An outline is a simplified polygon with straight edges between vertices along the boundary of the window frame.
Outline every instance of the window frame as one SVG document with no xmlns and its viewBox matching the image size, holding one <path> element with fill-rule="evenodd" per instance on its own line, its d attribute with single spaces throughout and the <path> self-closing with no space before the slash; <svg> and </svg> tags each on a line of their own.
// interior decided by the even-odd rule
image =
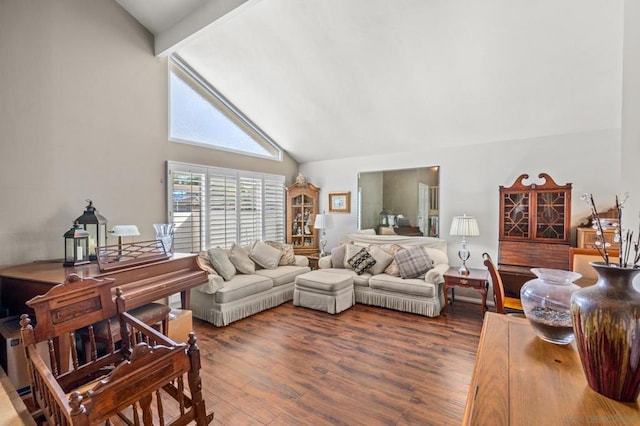
<svg viewBox="0 0 640 426">
<path fill-rule="evenodd" d="M 273 139 L 245 115 L 194 69 L 175 52 L 168 59 L 168 101 L 167 105 L 168 113 L 168 138 L 170 142 L 180 143 L 256 157 L 277 161 L 283 161 L 283 151 Z M 174 72 L 187 84 L 202 95 L 210 104 L 229 119 L 253 141 L 271 154 L 265 155 L 258 153 L 204 142 L 185 139 L 173 135 L 172 124 L 172 100 L 171 79 Z"/>
</svg>

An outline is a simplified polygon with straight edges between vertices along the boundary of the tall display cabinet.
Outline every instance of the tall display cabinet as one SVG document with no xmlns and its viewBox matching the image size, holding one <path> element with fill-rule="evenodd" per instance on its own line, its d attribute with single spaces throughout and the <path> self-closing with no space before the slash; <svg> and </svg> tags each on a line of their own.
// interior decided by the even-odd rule
<svg viewBox="0 0 640 426">
<path fill-rule="evenodd" d="M 499 186 L 500 198 L 499 251 L 498 260 L 499 268 L 506 292 L 513 296 L 519 297 L 519 292 L 522 285 L 534 276 L 529 270 L 535 267 L 569 270 L 570 225 L 571 211 L 571 192 L 572 184 L 557 185 L 547 173 L 540 173 L 537 178 L 544 179 L 543 183 L 526 185 L 522 182 L 530 177 L 526 174 L 520 175 L 511 187 Z"/>
<path fill-rule="evenodd" d="M 318 212 L 319 204 L 319 194 L 320 188 L 316 187 L 311 183 L 295 183 L 288 187 L 286 192 L 287 214 L 287 242 L 293 245 L 295 254 L 306 255 L 317 254 L 319 251 L 319 239 L 318 232 L 314 227 L 315 216 Z"/>
</svg>

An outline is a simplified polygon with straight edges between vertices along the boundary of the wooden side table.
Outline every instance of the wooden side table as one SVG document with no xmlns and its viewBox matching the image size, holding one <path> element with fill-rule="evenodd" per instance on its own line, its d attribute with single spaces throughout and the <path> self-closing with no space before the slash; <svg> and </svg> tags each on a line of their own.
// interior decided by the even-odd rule
<svg viewBox="0 0 640 426">
<path fill-rule="evenodd" d="M 444 275 L 444 281 L 445 310 L 448 306 L 448 289 L 452 288 L 452 303 L 454 302 L 453 289 L 455 287 L 473 288 L 481 294 L 482 298 L 482 315 L 487 310 L 486 303 L 488 287 L 488 270 L 469 268 L 469 275 L 459 275 L 457 267 L 450 267 Z"/>
<path fill-rule="evenodd" d="M 309 267 L 313 270 L 317 270 L 318 268 L 318 262 L 320 258 L 320 254 L 318 253 L 313 253 L 315 254 L 311 254 L 305 255 L 309 261 Z"/>
</svg>

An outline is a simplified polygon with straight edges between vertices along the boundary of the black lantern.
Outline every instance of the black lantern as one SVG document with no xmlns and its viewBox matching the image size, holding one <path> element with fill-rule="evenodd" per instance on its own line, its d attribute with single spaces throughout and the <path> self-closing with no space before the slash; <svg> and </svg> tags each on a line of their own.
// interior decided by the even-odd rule
<svg viewBox="0 0 640 426">
<path fill-rule="evenodd" d="M 379 225 L 382 226 L 388 226 L 389 224 L 388 217 L 388 213 L 383 209 L 379 214 Z"/>
<path fill-rule="evenodd" d="M 82 216 L 78 217 L 76 221 L 81 227 L 89 233 L 89 260 L 96 260 L 96 246 L 102 247 L 107 245 L 107 219 L 101 216 L 93 206 L 92 201 L 93 200 L 87 199 L 88 204 Z"/>
<path fill-rule="evenodd" d="M 71 229 L 64 234 L 65 248 L 64 266 L 73 266 L 90 263 L 88 250 L 89 246 L 89 239 L 90 235 L 88 231 L 84 230 L 76 221 Z"/>
</svg>

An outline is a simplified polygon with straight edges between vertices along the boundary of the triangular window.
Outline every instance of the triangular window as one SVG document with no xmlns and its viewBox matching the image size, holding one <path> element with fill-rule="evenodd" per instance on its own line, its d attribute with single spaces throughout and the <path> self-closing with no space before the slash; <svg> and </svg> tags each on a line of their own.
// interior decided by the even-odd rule
<svg viewBox="0 0 640 426">
<path fill-rule="evenodd" d="M 273 159 L 282 160 L 282 151 L 271 139 L 218 92 L 177 55 L 172 55 L 169 62 L 169 139 L 173 141 L 192 144 Z"/>
</svg>

